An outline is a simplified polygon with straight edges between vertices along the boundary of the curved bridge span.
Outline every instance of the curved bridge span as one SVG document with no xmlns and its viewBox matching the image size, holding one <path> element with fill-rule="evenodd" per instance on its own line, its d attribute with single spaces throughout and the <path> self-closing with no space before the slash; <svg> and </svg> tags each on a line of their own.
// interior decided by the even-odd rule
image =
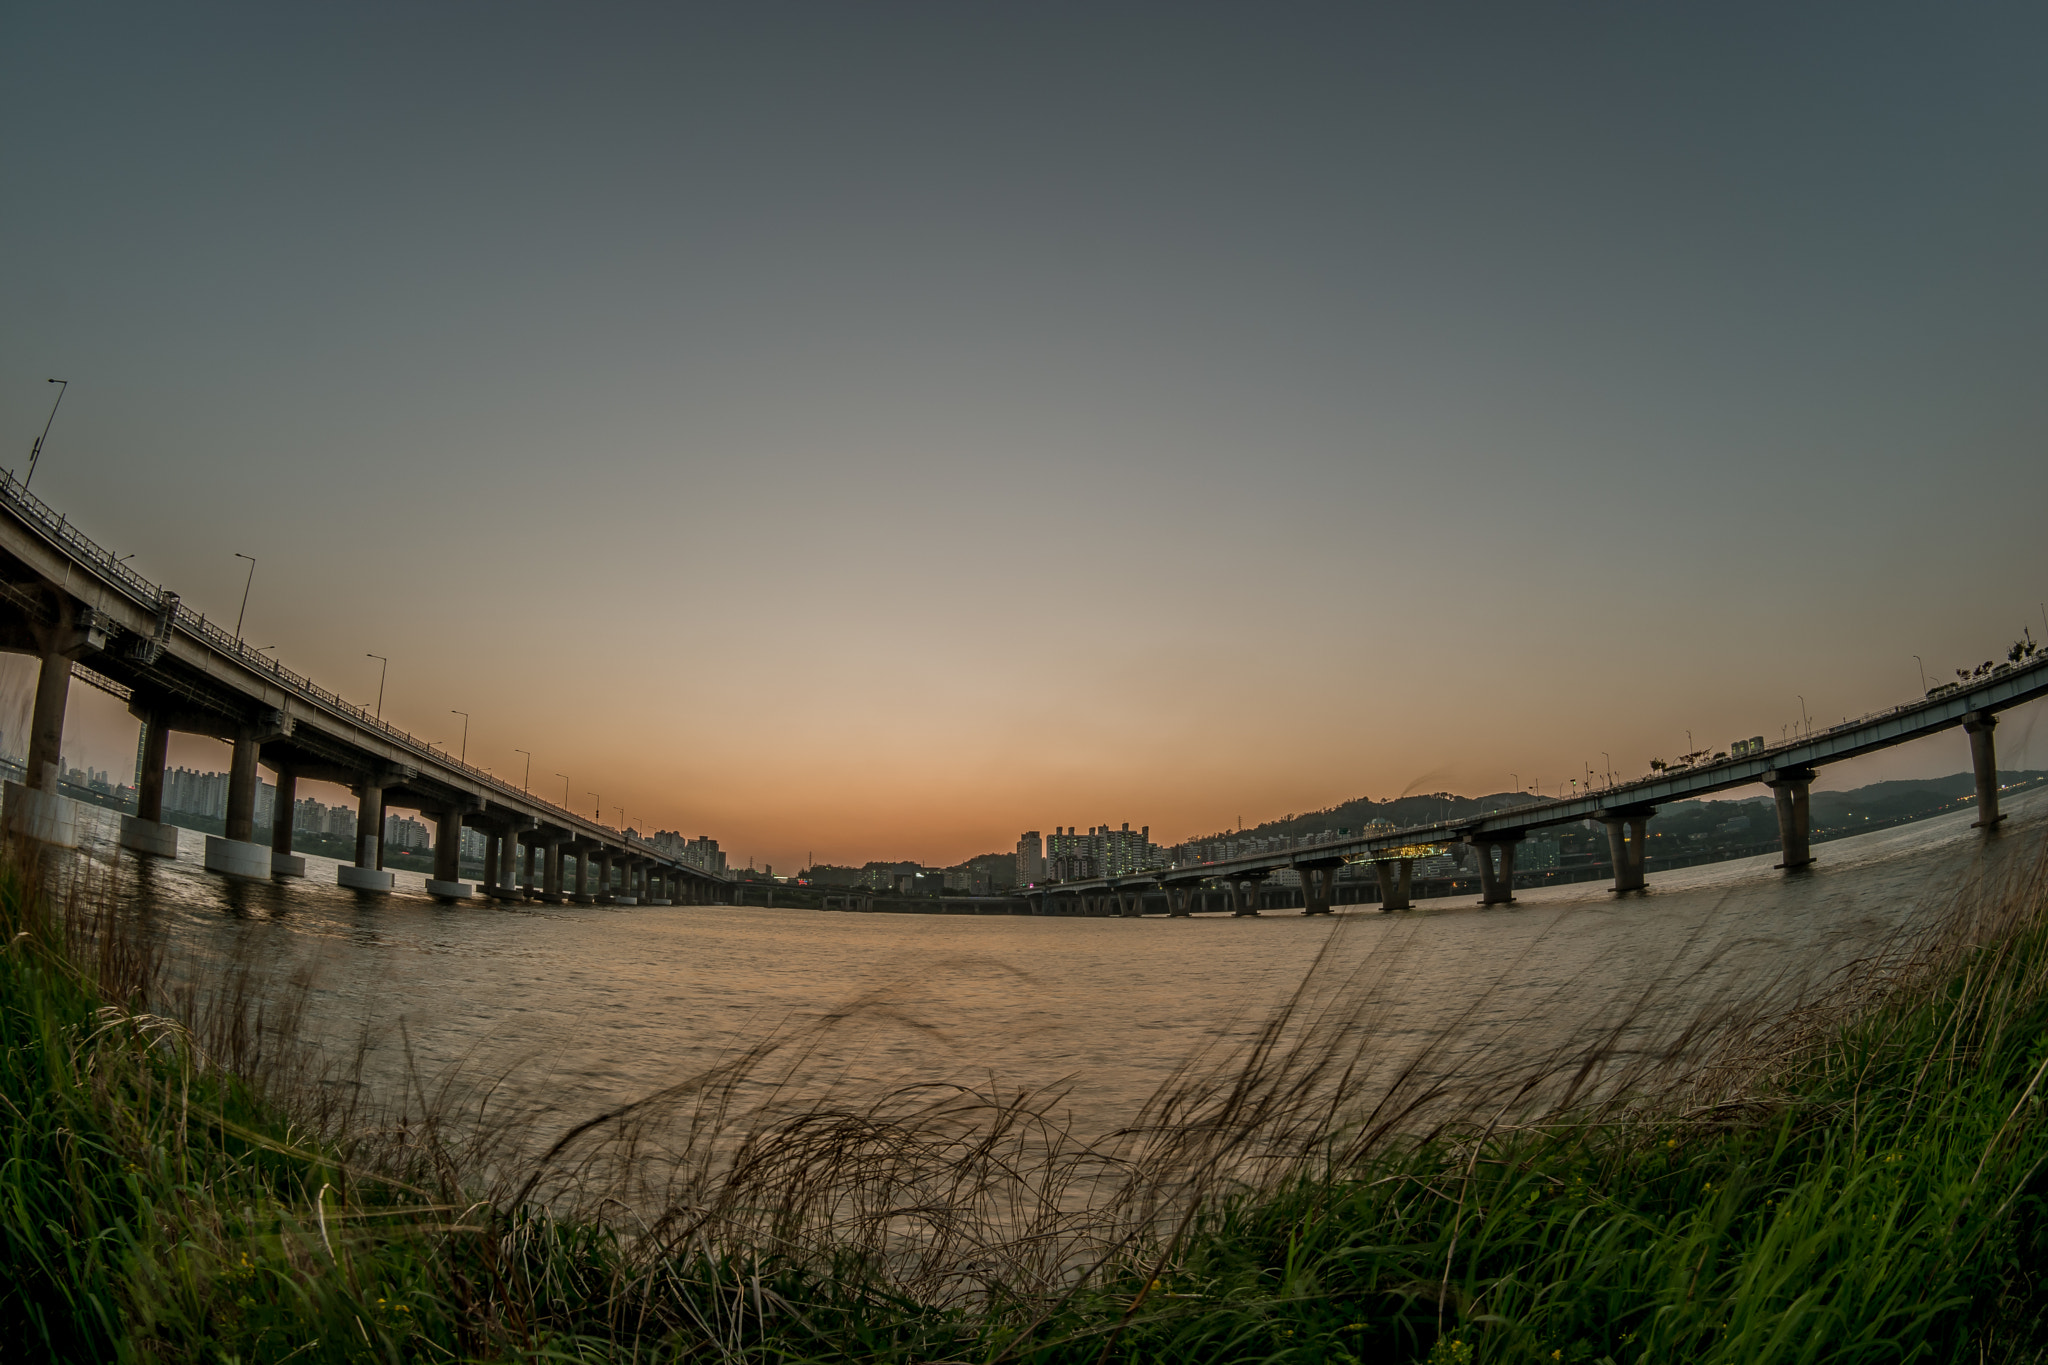
<svg viewBox="0 0 2048 1365">
<path fill-rule="evenodd" d="M 40 663 L 24 783 L 6 783 L 3 820 L 13 833 L 66 847 L 77 845 L 75 806 L 57 787 L 66 705 L 73 678 L 121 697 L 144 726 L 137 815 L 122 818 L 121 846 L 142 854 L 176 857 L 175 832 L 162 822 L 163 773 L 169 735 L 175 731 L 208 735 L 232 744 L 225 836 L 207 836 L 206 867 L 235 877 L 303 876 L 306 863 L 291 853 L 290 815 L 275 820 L 268 846 L 253 841 L 259 765 L 275 773 L 277 812 L 289 813 L 300 777 L 346 785 L 358 799 L 356 861 L 338 868 L 339 884 L 370 892 L 393 888 L 380 843 L 387 810 L 415 810 L 436 825 L 436 868 L 427 890 L 445 900 L 481 893 L 505 899 L 668 903 L 726 900 L 731 878 L 696 867 L 640 838 L 537 798 L 411 735 L 285 667 L 183 606 L 177 594 L 143 579 L 5 473 L 0 479 L 0 649 L 36 655 Z M 475 888 L 459 880 L 460 831 L 466 827 L 487 835 L 486 877 Z"/>
<path fill-rule="evenodd" d="M 1968 738 L 1976 782 L 1977 827 L 1991 829 L 2001 821 L 1994 737 L 1999 712 L 2048 694 L 2048 651 L 1928 697 L 1776 745 L 1761 744 L 1737 756 L 1624 783 L 1569 800 L 1537 801 L 1477 817 L 1378 831 L 1305 848 L 1125 876 L 1052 883 L 1025 892 L 1045 914 L 1063 898 L 1076 898 L 1085 911 L 1104 902 L 1124 917 L 1139 914 L 1145 895 L 1164 892 L 1171 915 L 1191 914 L 1197 891 L 1208 883 L 1222 883 L 1239 914 L 1256 913 L 1260 885 L 1281 869 L 1299 872 L 1306 914 L 1330 912 L 1338 870 L 1350 863 L 1371 863 L 1378 878 L 1382 910 L 1407 909 L 1411 906 L 1413 864 L 1418 856 L 1453 843 L 1467 843 L 1478 851 L 1482 906 L 1511 901 L 1515 847 L 1532 829 L 1585 820 L 1606 825 L 1618 893 L 1645 887 L 1648 821 L 1660 805 L 1761 783 L 1774 793 L 1784 869 L 1794 871 L 1810 866 L 1808 793 L 1820 767 L 1959 727 Z"/>
</svg>

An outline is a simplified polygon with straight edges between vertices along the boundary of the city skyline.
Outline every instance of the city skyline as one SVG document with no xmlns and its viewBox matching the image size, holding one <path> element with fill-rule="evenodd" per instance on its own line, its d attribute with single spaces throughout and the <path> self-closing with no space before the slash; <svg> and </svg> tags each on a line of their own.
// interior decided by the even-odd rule
<svg viewBox="0 0 2048 1365">
<path fill-rule="evenodd" d="M 2038 391 L 2048 198 L 2030 165 L 2048 98 L 2028 69 L 2044 17 L 1999 8 L 1539 16 L 1505 6 L 1423 16 L 1185 10 L 569 17 L 472 9 L 308 15 L 132 9 L 17 15 L 7 62 L 7 185 L 25 206 L 0 288 L 0 427 L 18 471 L 49 412 L 51 376 L 72 381 L 36 471 L 35 492 L 213 620 L 234 620 L 247 583 L 246 637 L 345 695 L 519 783 L 575 809 L 715 836 L 736 866 L 902 856 L 945 866 L 1040 831 L 1138 814 L 1168 842 L 1403 789 L 1500 791 L 1650 759 L 1891 705 L 2043 624 L 2047 406 Z M 134 724 L 114 699 L 74 688 L 72 758 L 126 779 Z M 1966 768 L 1961 743 L 1937 739 L 1830 771 L 1843 784 Z M 2001 765 L 2048 767 L 2035 704 L 2007 718 Z M 0 659 L 0 730 L 25 724 L 28 660 Z M 215 741 L 177 736 L 173 765 L 225 768 Z"/>
</svg>

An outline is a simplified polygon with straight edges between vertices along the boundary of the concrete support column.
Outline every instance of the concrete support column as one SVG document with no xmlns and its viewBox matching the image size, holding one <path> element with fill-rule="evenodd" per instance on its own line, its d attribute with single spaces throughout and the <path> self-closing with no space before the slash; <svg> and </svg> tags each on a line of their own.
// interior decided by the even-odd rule
<svg viewBox="0 0 2048 1365">
<path fill-rule="evenodd" d="M 305 859 L 292 852 L 296 795 L 296 770 L 287 765 L 277 767 L 271 834 L 271 872 L 273 876 L 304 876 L 306 871 Z"/>
<path fill-rule="evenodd" d="M 597 896 L 599 903 L 610 903 L 613 898 L 613 855 L 611 849 L 604 849 L 599 852 Z"/>
<path fill-rule="evenodd" d="M 1304 909 L 1306 915 L 1327 914 L 1332 913 L 1337 873 L 1343 864 L 1335 864 L 1327 866 L 1302 866 L 1297 869 L 1301 877 Z"/>
<path fill-rule="evenodd" d="M 271 850 L 253 841 L 253 825 L 258 773 L 259 743 L 257 733 L 252 727 L 240 726 L 233 743 L 226 804 L 225 836 L 206 836 L 204 863 L 207 870 L 242 879 L 268 879 L 271 874 Z"/>
<path fill-rule="evenodd" d="M 394 875 L 381 867 L 382 821 L 384 810 L 383 786 L 380 779 L 366 776 L 355 788 L 358 798 L 357 857 L 354 865 L 343 864 L 337 868 L 338 884 L 360 890 L 389 891 L 395 882 Z"/>
<path fill-rule="evenodd" d="M 1374 868 L 1381 895 L 1381 910 L 1385 912 L 1412 909 L 1412 876 L 1414 859 L 1406 857 L 1375 862 Z"/>
<path fill-rule="evenodd" d="M 1230 878 L 1228 883 L 1234 907 L 1233 912 L 1234 917 L 1253 917 L 1259 914 L 1259 905 L 1264 875 L 1255 877 L 1243 876 Z"/>
<path fill-rule="evenodd" d="M 1513 873 L 1514 853 L 1517 839 L 1472 839 L 1467 841 L 1477 851 L 1481 882 L 1481 906 L 1508 904 L 1513 902 Z M 1494 857 L 1498 850 L 1498 868 Z"/>
<path fill-rule="evenodd" d="M 1199 889 L 1198 884 L 1186 883 L 1177 884 L 1167 883 L 1163 888 L 1167 897 L 1169 917 L 1178 918 L 1191 916 Z"/>
<path fill-rule="evenodd" d="M 59 770 L 72 658 L 62 650 L 60 641 L 53 641 L 43 652 L 31 722 L 29 749 L 24 784 L 6 783 L 4 820 L 9 831 L 57 847 L 72 848 L 78 845 L 76 804 L 61 795 Z M 52 633 L 61 638 L 72 635 L 67 625 Z"/>
<path fill-rule="evenodd" d="M 1614 872 L 1613 890 L 1618 893 L 1646 889 L 1648 820 L 1655 814 L 1655 807 L 1632 806 L 1599 811 L 1595 816 L 1606 826 Z M 1802 812 L 1804 798 L 1802 789 Z"/>
<path fill-rule="evenodd" d="M 533 898 L 536 893 L 536 861 L 541 852 L 539 846 L 532 840 L 524 842 L 521 860 L 522 865 L 520 887 L 527 899 Z"/>
<path fill-rule="evenodd" d="M 1978 818 L 1971 827 L 1989 829 L 1994 827 L 2004 819 L 1999 809 L 1999 785 L 1996 765 L 1994 731 L 1998 722 L 1996 715 L 1990 712 L 1970 712 L 1964 716 L 1963 727 L 1969 738 L 1975 778 Z"/>
<path fill-rule="evenodd" d="M 552 904 L 560 904 L 564 899 L 564 858 L 563 843 L 558 839 L 550 839 L 546 846 L 544 871 L 542 887 L 542 901 Z"/>
<path fill-rule="evenodd" d="M 72 659 L 53 645 L 42 655 L 34 701 L 25 777 L 27 786 L 54 795 L 58 793 L 60 765 Z"/>
<path fill-rule="evenodd" d="M 587 846 L 579 845 L 575 851 L 576 863 L 576 875 L 573 898 L 577 904 L 589 904 L 595 899 L 591 887 L 591 870 L 592 850 Z"/>
<path fill-rule="evenodd" d="M 462 811 L 455 806 L 440 811 L 436 818 L 434 876 L 425 883 L 428 893 L 440 899 L 458 900 L 470 896 L 472 887 L 461 881 L 460 857 L 463 828 Z"/>
<path fill-rule="evenodd" d="M 137 777 L 137 813 L 122 818 L 119 840 L 121 847 L 143 855 L 175 858 L 177 854 L 176 829 L 162 821 L 163 791 L 169 733 L 169 707 L 157 702 L 143 711 L 139 769 Z"/>
<path fill-rule="evenodd" d="M 1767 771 L 1763 779 L 1774 795 L 1781 843 L 1782 861 L 1776 866 L 1786 870 L 1794 870 L 1808 866 L 1814 861 L 1809 852 L 1810 823 L 1809 802 L 1810 783 L 1817 775 L 1812 769 L 1796 768 Z"/>
<path fill-rule="evenodd" d="M 517 876 L 520 847 L 519 831 L 507 828 L 501 837 L 499 847 L 499 861 L 491 880 L 492 894 L 502 899 L 514 899 L 518 897 Z"/>
</svg>

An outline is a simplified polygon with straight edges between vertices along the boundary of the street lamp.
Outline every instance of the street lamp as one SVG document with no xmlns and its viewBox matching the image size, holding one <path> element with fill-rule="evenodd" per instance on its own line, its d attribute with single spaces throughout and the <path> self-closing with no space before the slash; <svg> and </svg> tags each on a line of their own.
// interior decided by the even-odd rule
<svg viewBox="0 0 2048 1365">
<path fill-rule="evenodd" d="M 256 565 L 255 557 L 238 552 L 234 552 L 235 557 L 242 558 L 248 561 L 249 567 L 245 581 L 245 590 L 237 620 L 236 639 L 239 646 L 242 638 L 242 629 L 250 588 L 253 582 L 253 572 Z"/>
<path fill-rule="evenodd" d="M 1796 694 L 1801 703 L 1802 709 L 1802 729 L 1804 734 L 1810 738 L 1810 718 L 1807 713 L 1806 703 L 1802 694 Z"/>
<path fill-rule="evenodd" d="M 1603 759 L 1605 766 L 1605 775 L 1609 786 L 1611 787 L 1613 783 L 1613 776 L 1611 768 L 1611 755 L 1603 750 Z"/>
<path fill-rule="evenodd" d="M 565 785 L 565 790 L 563 806 L 564 811 L 568 809 L 570 791 L 569 790 L 569 780 L 567 775 L 558 772 L 555 775 L 563 778 Z"/>
<path fill-rule="evenodd" d="M 381 703 L 384 692 L 385 679 L 388 672 L 388 658 L 370 653 L 366 653 L 366 657 L 378 659 L 383 666 L 380 670 L 380 680 L 376 712 L 376 717 L 381 724 Z"/>
<path fill-rule="evenodd" d="M 515 752 L 525 754 L 527 758 L 525 773 L 522 784 L 522 792 L 528 792 L 530 785 L 531 752 L 515 747 Z"/>
<path fill-rule="evenodd" d="M 451 714 L 457 714 L 464 718 L 463 736 L 461 743 L 461 754 L 460 761 L 466 762 L 466 736 L 469 723 L 469 712 L 451 709 Z"/>
<path fill-rule="evenodd" d="M 59 385 L 60 388 L 43 432 L 34 443 L 26 475 L 23 481 L 23 491 L 26 492 L 35 471 L 37 461 L 58 407 L 68 388 L 68 381 L 50 378 L 47 382 Z"/>
<path fill-rule="evenodd" d="M 586 794 L 591 796 L 595 802 L 593 820 L 601 824 L 601 797 L 596 793 L 587 791 Z"/>
<path fill-rule="evenodd" d="M 1927 687 L 1925 679 L 1924 664 L 1921 660 L 1921 656 L 1915 654 L 1914 657 L 1919 668 L 1921 686 L 1923 694 L 1927 691 Z"/>
</svg>

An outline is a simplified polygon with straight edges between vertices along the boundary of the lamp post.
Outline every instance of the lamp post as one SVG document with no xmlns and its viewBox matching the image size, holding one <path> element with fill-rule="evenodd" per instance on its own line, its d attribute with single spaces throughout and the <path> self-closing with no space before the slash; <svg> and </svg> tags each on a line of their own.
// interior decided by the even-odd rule
<svg viewBox="0 0 2048 1365">
<path fill-rule="evenodd" d="M 388 658 L 370 653 L 366 653 L 366 657 L 378 659 L 381 665 L 378 698 L 376 706 L 376 718 L 381 724 L 381 703 L 384 692 L 385 679 L 388 673 Z"/>
<path fill-rule="evenodd" d="M 1611 768 L 1611 755 L 1603 750 L 1603 759 L 1605 766 L 1605 773 L 1607 784 L 1611 787 L 1613 784 L 1613 776 Z"/>
<path fill-rule="evenodd" d="M 238 552 L 234 552 L 235 557 L 242 558 L 248 561 L 249 566 L 245 580 L 245 590 L 238 613 L 236 636 L 238 646 L 242 639 L 242 631 L 250 589 L 253 582 L 253 572 L 256 565 L 256 557 Z"/>
<path fill-rule="evenodd" d="M 591 796 L 595 804 L 593 818 L 594 822 L 601 823 L 601 814 L 602 810 L 601 799 L 598 793 L 586 791 L 586 794 Z"/>
<path fill-rule="evenodd" d="M 1921 660 L 1921 656 L 1915 654 L 1914 657 L 1919 668 L 1921 686 L 1923 697 L 1927 689 L 1924 670 L 1924 664 Z"/>
<path fill-rule="evenodd" d="M 1807 713 L 1806 703 L 1802 694 L 1796 694 L 1801 703 L 1802 709 L 1802 731 L 1806 737 L 1810 738 L 1810 718 Z"/>
<path fill-rule="evenodd" d="M 47 382 L 59 385 L 59 392 L 55 401 L 43 432 L 34 443 L 26 475 L 23 481 L 23 491 L 26 492 L 35 471 L 37 461 L 58 407 L 68 387 L 68 381 L 50 378 Z"/>
<path fill-rule="evenodd" d="M 563 778 L 565 786 L 563 809 L 567 810 L 569 805 L 570 789 L 569 777 L 565 774 L 557 773 L 554 775 Z"/>
<path fill-rule="evenodd" d="M 460 761 L 466 762 L 466 736 L 469 723 L 469 712 L 451 709 L 451 714 L 456 714 L 462 716 L 464 720 Z"/>
<path fill-rule="evenodd" d="M 531 752 L 515 747 L 515 752 L 525 754 L 527 759 L 522 786 L 522 793 L 530 793 L 530 786 Z"/>
</svg>

